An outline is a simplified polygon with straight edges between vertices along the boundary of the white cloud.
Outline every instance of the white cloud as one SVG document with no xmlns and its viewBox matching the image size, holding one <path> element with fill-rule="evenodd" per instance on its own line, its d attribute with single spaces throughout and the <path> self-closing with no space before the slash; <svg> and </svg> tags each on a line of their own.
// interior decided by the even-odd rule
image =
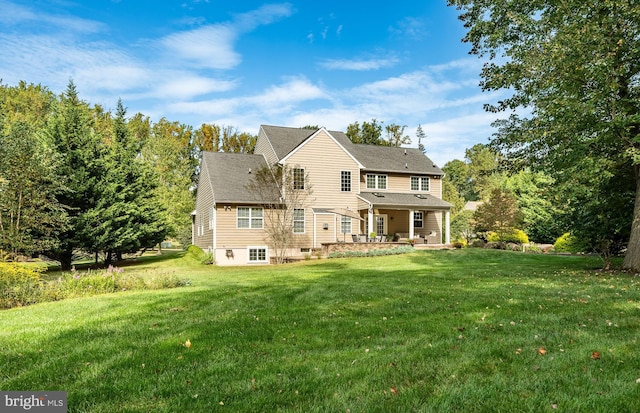
<svg viewBox="0 0 640 413">
<path fill-rule="evenodd" d="M 287 4 L 264 5 L 258 9 L 245 13 L 236 15 L 233 21 L 202 26 L 188 31 L 177 32 L 166 36 L 160 40 L 160 45 L 166 49 L 166 59 L 181 65 L 186 61 L 199 68 L 216 69 L 232 69 L 241 63 L 242 59 L 241 55 L 235 51 L 235 44 L 241 34 L 252 30 L 261 25 L 269 24 L 280 18 L 289 16 L 292 12 L 291 6 Z"/>
<path fill-rule="evenodd" d="M 394 26 L 389 27 L 389 31 L 394 34 L 399 36 L 408 37 L 415 39 L 419 39 L 423 38 L 426 34 L 425 26 L 423 20 L 412 17 L 407 17 L 400 21 Z"/>
<path fill-rule="evenodd" d="M 221 69 L 230 69 L 238 65 L 241 61 L 241 57 L 233 48 L 235 42 L 237 38 L 237 33 L 229 25 L 211 25 L 202 27 L 189 31 L 175 33 L 167 36 L 161 40 L 161 44 L 167 48 L 167 59 L 174 59 L 176 64 L 181 65 L 186 60 L 202 68 Z"/>
<path fill-rule="evenodd" d="M 0 23 L 8 25 L 20 25 L 32 23 L 36 23 L 39 25 L 50 25 L 66 31 L 85 33 L 93 33 L 101 31 L 105 29 L 105 25 L 99 22 L 75 17 L 60 16 L 56 15 L 41 13 L 36 10 L 32 9 L 7 1 L 0 1 Z"/>
<path fill-rule="evenodd" d="M 382 68 L 391 67 L 397 64 L 399 60 L 393 56 L 389 58 L 371 59 L 328 59 L 320 62 L 319 65 L 325 69 L 336 70 L 365 71 L 377 70 Z"/>
</svg>

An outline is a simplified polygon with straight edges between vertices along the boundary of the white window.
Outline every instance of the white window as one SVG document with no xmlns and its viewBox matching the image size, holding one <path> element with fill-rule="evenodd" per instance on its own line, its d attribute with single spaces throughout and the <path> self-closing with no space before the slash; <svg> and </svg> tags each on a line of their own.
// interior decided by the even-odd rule
<svg viewBox="0 0 640 413">
<path fill-rule="evenodd" d="M 254 207 L 237 207 L 237 228 L 244 228 L 259 229 L 263 228 L 263 209 Z"/>
<path fill-rule="evenodd" d="M 340 233 L 343 234 L 351 233 L 352 229 L 352 222 L 351 217 L 345 216 L 341 216 L 341 220 Z"/>
<path fill-rule="evenodd" d="M 267 262 L 267 247 L 248 247 L 248 261 L 251 263 Z"/>
<path fill-rule="evenodd" d="M 298 233 L 296 234 L 304 233 L 305 231 L 305 210 L 303 209 L 294 209 L 293 212 L 293 233 Z"/>
<path fill-rule="evenodd" d="M 305 188 L 305 172 L 304 168 L 293 168 L 293 186 L 295 190 L 304 190 Z"/>
<path fill-rule="evenodd" d="M 429 191 L 429 189 L 430 181 L 428 177 L 415 176 L 411 176 L 411 190 L 414 191 Z"/>
<path fill-rule="evenodd" d="M 341 171 L 341 192 L 350 192 L 351 190 L 351 171 Z"/>
<path fill-rule="evenodd" d="M 215 213 L 215 208 L 213 207 L 212 206 L 209 210 L 209 230 L 213 230 L 214 229 Z"/>
<path fill-rule="evenodd" d="M 424 222 L 424 216 L 422 211 L 414 211 L 414 218 L 413 216 L 414 222 L 414 227 L 417 228 L 423 228 Z"/>
<path fill-rule="evenodd" d="M 387 175 L 367 174 L 366 177 L 366 183 L 367 189 L 387 189 Z"/>
</svg>

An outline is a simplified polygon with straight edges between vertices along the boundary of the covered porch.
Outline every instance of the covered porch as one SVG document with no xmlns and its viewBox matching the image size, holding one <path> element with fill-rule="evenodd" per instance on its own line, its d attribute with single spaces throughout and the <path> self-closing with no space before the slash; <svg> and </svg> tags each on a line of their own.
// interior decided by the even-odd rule
<svg viewBox="0 0 640 413">
<path fill-rule="evenodd" d="M 363 219 L 360 223 L 361 234 L 369 234 L 374 231 L 378 235 L 385 235 L 388 241 L 405 241 L 412 240 L 417 244 L 431 244 L 440 245 L 450 243 L 450 210 L 452 205 L 447 202 L 428 194 L 417 194 L 373 192 L 369 193 L 361 193 L 359 197 L 362 203 L 359 209 L 359 213 Z"/>
</svg>

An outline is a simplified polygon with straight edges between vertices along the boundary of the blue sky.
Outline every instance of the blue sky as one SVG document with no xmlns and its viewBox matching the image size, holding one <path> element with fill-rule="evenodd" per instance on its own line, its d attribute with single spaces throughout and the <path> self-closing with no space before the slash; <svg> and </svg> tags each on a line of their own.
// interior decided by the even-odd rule
<svg viewBox="0 0 640 413">
<path fill-rule="evenodd" d="M 455 158 L 462 159 L 466 148 L 486 141 L 493 131 L 490 125 L 496 116 L 483 112 L 482 105 L 496 100 L 497 96 L 481 91 L 478 85 L 482 62 L 468 54 L 469 46 L 460 42 L 465 32 L 454 8 L 447 8 L 445 0 L 405 0 L 366 2 L 339 0 L 281 2 L 204 0 L 163 1 L 159 0 L 48 0 L 14 1 L 0 0 L 0 79 L 11 86 L 21 80 L 42 84 L 59 94 L 72 78 L 83 100 L 112 110 L 120 97 L 131 116 L 139 111 L 157 121 L 162 117 L 197 127 L 206 122 L 236 127 L 240 130 L 256 134 L 260 124 L 300 127 L 311 124 L 344 131 L 349 123 L 373 120 L 408 126 L 405 132 L 414 140 L 410 146 L 417 146 L 416 127 L 420 124 L 427 135 L 427 154 L 440 166 Z"/>
</svg>

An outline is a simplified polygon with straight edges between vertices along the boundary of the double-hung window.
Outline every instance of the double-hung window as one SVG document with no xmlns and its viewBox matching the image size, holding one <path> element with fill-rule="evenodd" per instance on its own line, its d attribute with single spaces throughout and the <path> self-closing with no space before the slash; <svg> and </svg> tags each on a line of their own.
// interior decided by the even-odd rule
<svg viewBox="0 0 640 413">
<path fill-rule="evenodd" d="M 304 190 L 305 188 L 305 172 L 304 168 L 293 168 L 293 186 L 294 190 Z"/>
<path fill-rule="evenodd" d="M 341 216 L 341 224 L 340 233 L 343 234 L 351 233 L 352 229 L 352 222 L 351 217 L 345 216 Z"/>
<path fill-rule="evenodd" d="M 341 171 L 341 192 L 351 192 L 351 171 Z"/>
<path fill-rule="evenodd" d="M 414 191 L 429 191 L 429 186 L 430 182 L 428 177 L 420 176 L 412 176 L 411 179 L 411 190 Z"/>
<path fill-rule="evenodd" d="M 414 224 L 414 228 L 423 228 L 424 226 L 424 213 L 421 211 L 414 211 L 413 216 Z"/>
<path fill-rule="evenodd" d="M 300 234 L 305 232 L 305 210 L 303 209 L 294 209 L 293 212 L 293 233 Z"/>
<path fill-rule="evenodd" d="M 237 207 L 237 228 L 250 229 L 263 229 L 263 209 L 256 207 Z"/>
<path fill-rule="evenodd" d="M 366 177 L 366 185 L 367 189 L 378 189 L 387 190 L 387 175 L 367 174 Z"/>
</svg>

